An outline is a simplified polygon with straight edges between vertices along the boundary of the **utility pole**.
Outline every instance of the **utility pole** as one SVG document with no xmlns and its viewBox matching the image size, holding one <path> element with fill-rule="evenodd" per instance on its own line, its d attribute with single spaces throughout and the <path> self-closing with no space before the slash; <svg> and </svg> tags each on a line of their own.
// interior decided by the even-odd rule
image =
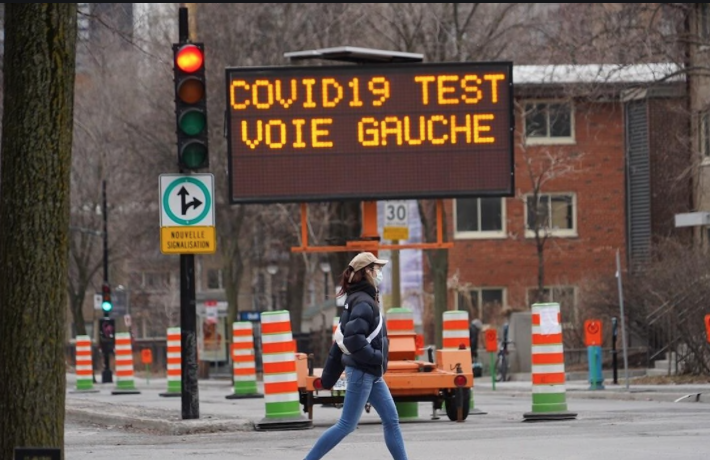
<svg viewBox="0 0 710 460">
<path fill-rule="evenodd" d="M 104 178 L 102 181 L 102 207 L 103 229 L 103 286 L 102 291 L 104 291 L 109 284 L 109 271 L 108 248 L 108 235 L 107 231 L 108 227 L 108 216 L 106 182 Z M 110 360 L 111 348 L 103 345 L 102 350 L 104 362 L 104 366 L 102 372 L 102 383 L 112 383 L 112 372 L 110 368 Z M 108 317 L 108 311 L 104 311 L 104 317 Z"/>
<path fill-rule="evenodd" d="M 180 254 L 180 317 L 182 361 L 181 374 L 181 386 L 182 390 L 181 399 L 182 419 L 199 419 L 199 399 L 198 376 L 196 321 L 195 267 L 194 254 Z M 181 4 L 179 11 L 179 44 L 191 42 L 195 37 L 189 34 L 188 9 L 185 5 L 192 5 L 194 9 L 194 4 Z M 188 172 L 181 168 L 180 173 Z"/>
</svg>

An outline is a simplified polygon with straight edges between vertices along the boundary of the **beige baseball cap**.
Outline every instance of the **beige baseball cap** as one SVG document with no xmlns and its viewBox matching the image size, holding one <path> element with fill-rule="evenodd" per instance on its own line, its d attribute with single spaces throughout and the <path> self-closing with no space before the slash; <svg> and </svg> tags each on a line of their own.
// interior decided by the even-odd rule
<svg viewBox="0 0 710 460">
<path fill-rule="evenodd" d="M 385 265 L 389 261 L 382 259 L 378 259 L 375 255 L 370 252 L 361 252 L 350 261 L 349 265 L 355 272 L 360 270 L 366 267 L 371 264 Z"/>
</svg>

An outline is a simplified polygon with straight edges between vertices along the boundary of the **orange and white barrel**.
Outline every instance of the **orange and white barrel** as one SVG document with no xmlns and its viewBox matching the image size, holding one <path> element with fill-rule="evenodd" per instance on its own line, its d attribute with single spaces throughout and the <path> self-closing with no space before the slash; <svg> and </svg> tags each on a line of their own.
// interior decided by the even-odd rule
<svg viewBox="0 0 710 460">
<path fill-rule="evenodd" d="M 532 305 L 532 353 L 531 357 L 532 365 L 532 412 L 524 414 L 525 419 L 556 419 L 573 418 L 577 415 L 567 411 L 565 377 L 564 353 L 560 307 L 558 303 L 537 303 Z"/>
<path fill-rule="evenodd" d="M 136 392 L 135 382 L 131 336 L 129 332 L 120 332 L 115 334 L 115 363 L 116 387 L 113 393 L 118 393 L 127 391 Z"/>
<path fill-rule="evenodd" d="M 312 422 L 301 415 L 295 352 L 295 346 L 292 333 L 289 311 L 285 310 L 261 312 L 261 328 L 263 375 L 265 407 L 265 418 L 254 426 L 259 430 L 283 428 L 290 429 L 312 426 Z"/>
<path fill-rule="evenodd" d="M 386 317 L 386 326 L 388 334 L 404 333 L 411 334 L 415 332 L 413 313 L 412 309 L 398 307 L 387 310 Z"/>
<path fill-rule="evenodd" d="M 233 339 L 232 350 L 233 370 L 234 394 L 238 396 L 252 395 L 257 393 L 257 382 L 255 352 L 254 348 L 253 325 L 250 321 L 233 322 Z"/>
<path fill-rule="evenodd" d="M 167 394 L 181 394 L 181 384 L 182 380 L 181 371 L 181 360 L 182 356 L 181 347 L 181 327 L 172 327 L 167 329 L 167 347 L 166 351 L 167 367 Z"/>
<path fill-rule="evenodd" d="M 299 399 L 294 346 L 289 311 L 284 310 L 278 311 L 262 312 L 261 317 L 262 349 L 264 392 L 266 411 L 266 418 L 280 418 L 296 416 L 300 415 L 299 404 Z"/>
<path fill-rule="evenodd" d="M 93 376 L 92 349 L 91 338 L 87 335 L 78 335 L 76 338 L 75 348 L 76 358 L 76 390 L 83 391 L 93 389 Z"/>
<path fill-rule="evenodd" d="M 443 313 L 442 336 L 442 345 L 444 349 L 460 349 L 462 346 L 470 350 L 469 317 L 468 311 L 462 310 L 455 310 L 453 311 L 446 311 Z"/>
</svg>

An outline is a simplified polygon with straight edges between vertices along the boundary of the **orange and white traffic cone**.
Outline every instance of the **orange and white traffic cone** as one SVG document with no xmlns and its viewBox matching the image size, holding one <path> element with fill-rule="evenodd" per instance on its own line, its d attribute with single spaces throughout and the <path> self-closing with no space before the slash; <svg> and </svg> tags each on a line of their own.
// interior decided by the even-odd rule
<svg viewBox="0 0 710 460">
<path fill-rule="evenodd" d="M 249 321 L 233 322 L 233 337 L 232 352 L 234 393 L 225 397 L 229 399 L 256 398 L 263 398 L 263 394 L 258 393 L 257 384 L 256 365 L 253 334 L 253 324 Z"/>
<path fill-rule="evenodd" d="M 560 310 L 559 303 L 539 303 L 532 306 L 532 411 L 524 414 L 525 421 L 563 420 L 576 418 L 577 414 L 567 410 L 566 397 L 564 356 Z"/>
<path fill-rule="evenodd" d="M 167 368 L 166 372 L 167 376 L 167 391 L 159 394 L 161 397 L 181 397 L 182 393 L 181 352 L 181 327 L 172 327 L 167 329 L 167 340 L 166 355 Z"/>
<path fill-rule="evenodd" d="M 116 386 L 111 394 L 140 394 L 135 385 L 132 345 L 130 333 L 125 332 L 115 334 L 115 362 Z"/>
<path fill-rule="evenodd" d="M 297 373 L 296 368 L 295 347 L 291 327 L 289 310 L 262 312 L 261 317 L 262 351 L 265 410 L 265 418 L 255 425 L 257 430 L 281 430 L 304 429 L 312 427 L 312 421 L 301 415 Z"/>
<path fill-rule="evenodd" d="M 463 310 L 454 310 L 443 312 L 442 326 L 443 330 L 442 339 L 442 344 L 444 349 L 461 349 L 462 347 L 470 350 L 471 346 L 470 340 L 469 323 L 469 315 L 467 311 Z M 474 399 L 474 389 L 473 366 L 471 361 L 471 372 L 472 378 L 470 390 L 469 407 L 469 415 L 480 415 L 487 413 L 475 408 Z"/>
<path fill-rule="evenodd" d="M 70 393 L 95 393 L 100 391 L 93 387 L 94 376 L 93 372 L 92 349 L 91 338 L 87 335 L 77 335 L 75 344 L 76 364 L 76 390 Z"/>
<path fill-rule="evenodd" d="M 388 335 L 393 337 L 400 333 L 410 335 L 415 333 L 413 310 L 406 308 L 397 307 L 387 310 L 386 317 L 386 326 Z M 414 420 L 418 419 L 418 402 L 395 402 L 395 404 L 400 420 Z"/>
</svg>

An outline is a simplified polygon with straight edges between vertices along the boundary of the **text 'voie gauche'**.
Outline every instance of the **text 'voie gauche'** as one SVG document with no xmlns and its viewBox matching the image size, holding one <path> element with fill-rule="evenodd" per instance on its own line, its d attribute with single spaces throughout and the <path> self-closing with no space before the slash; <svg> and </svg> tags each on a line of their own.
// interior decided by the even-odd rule
<svg viewBox="0 0 710 460">
<path fill-rule="evenodd" d="M 229 99 L 233 122 L 232 131 L 233 140 L 250 150 L 311 149 L 333 149 L 344 145 L 368 148 L 401 146 L 405 147 L 497 143 L 493 128 L 497 121 L 504 122 L 500 114 L 509 109 L 509 101 L 506 96 L 507 75 L 497 72 L 472 74 L 413 74 L 395 77 L 373 76 L 275 78 L 271 77 L 233 78 L 230 83 Z"/>
</svg>

